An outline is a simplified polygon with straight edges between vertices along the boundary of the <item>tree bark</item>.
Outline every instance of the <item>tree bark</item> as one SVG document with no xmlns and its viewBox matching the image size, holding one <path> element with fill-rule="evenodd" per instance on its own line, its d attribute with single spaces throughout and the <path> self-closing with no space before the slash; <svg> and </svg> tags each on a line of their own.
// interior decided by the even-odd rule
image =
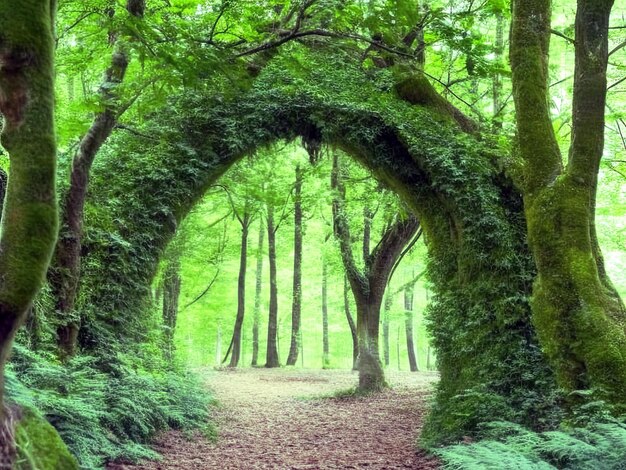
<svg viewBox="0 0 626 470">
<path fill-rule="evenodd" d="M 256 262 L 256 276 L 255 297 L 253 319 L 253 337 L 252 341 L 253 345 L 252 358 L 251 364 L 253 367 L 258 365 L 259 339 L 259 331 L 262 287 L 263 281 L 262 277 L 263 267 L 263 250 L 265 229 L 263 219 L 261 216 L 260 221 Z"/>
<path fill-rule="evenodd" d="M 246 204 L 243 215 L 240 221 L 242 229 L 240 256 L 240 263 L 238 279 L 238 284 L 237 313 L 231 343 L 231 358 L 229 363 L 229 367 L 234 368 L 238 366 L 241 355 L 241 344 L 242 330 L 245 313 L 245 287 L 247 263 L 247 249 L 250 219 L 251 218 Z"/>
<path fill-rule="evenodd" d="M 383 342 L 384 364 L 387 368 L 390 364 L 390 324 L 390 311 L 393 301 L 393 297 L 389 294 L 385 299 L 384 305 L 383 324 Z"/>
<path fill-rule="evenodd" d="M 266 362 L 265 367 L 270 368 L 280 367 L 278 355 L 277 339 L 278 325 L 277 277 L 276 258 L 276 243 L 275 239 L 276 231 L 274 219 L 274 207 L 268 203 L 267 210 L 268 250 L 269 254 L 270 288 L 269 316 L 268 327 Z"/>
<path fill-rule="evenodd" d="M 4 370 L 15 336 L 43 282 L 58 232 L 57 209 L 55 196 L 56 144 L 54 125 L 54 40 L 53 33 L 56 3 L 49 0 L 18 2 L 0 0 L 0 112 L 4 118 L 1 137 L 2 145 L 9 155 L 10 167 L 0 231 L 0 462 L 10 467 L 16 457 L 13 436 L 12 419 L 4 403 Z"/>
<path fill-rule="evenodd" d="M 303 242 L 302 238 L 303 234 L 302 191 L 302 171 L 299 165 L 296 168 L 296 177 L 294 191 L 294 257 L 292 313 L 292 326 L 290 350 L 287 361 L 287 365 L 295 365 L 297 361 L 300 348 L 299 341 L 301 332 L 302 276 L 302 246 Z"/>
<path fill-rule="evenodd" d="M 358 339 L 356 325 L 350 310 L 349 291 L 349 283 L 347 277 L 344 277 L 344 310 L 349 326 L 351 333 L 353 349 L 353 363 L 352 370 L 358 370 L 358 364 L 357 366 L 359 348 L 358 347 Z"/>
<path fill-rule="evenodd" d="M 404 291 L 405 322 L 407 348 L 410 370 L 411 372 L 415 372 L 419 371 L 415 349 L 413 333 L 413 311 L 414 289 L 412 285 L 406 285 Z"/>
<path fill-rule="evenodd" d="M 322 258 L 322 317 L 323 339 L 323 347 L 322 368 L 328 368 L 330 364 L 329 339 L 328 305 L 328 265 L 325 255 Z"/>
<path fill-rule="evenodd" d="M 568 162 L 565 168 L 551 123 L 548 102 L 548 53 L 551 30 L 550 19 L 550 1 L 514 2 L 510 55 L 520 152 L 524 166 L 523 193 L 529 240 L 538 271 L 533 290 L 532 304 L 533 318 L 541 344 L 551 361 L 560 385 L 567 392 L 584 389 L 596 389 L 602 399 L 623 406 L 626 402 L 626 312 L 604 269 L 603 260 L 595 235 L 595 203 L 598 171 L 604 145 L 604 112 L 606 97 L 606 70 L 608 58 L 608 28 L 612 1 L 579 0 L 575 23 L 576 28 L 572 136 Z"/>
<path fill-rule="evenodd" d="M 419 227 L 419 221 L 412 216 L 404 220 L 399 218 L 386 229 L 380 241 L 371 254 L 365 260 L 363 272 L 359 271 L 352 252 L 350 230 L 345 207 L 345 189 L 338 155 L 334 154 L 331 179 L 331 185 L 334 190 L 333 211 L 334 233 L 339 242 L 342 260 L 357 306 L 357 332 L 359 352 L 357 364 L 359 372 L 359 388 L 364 391 L 378 391 L 386 386 L 383 370 L 379 355 L 379 329 L 381 304 L 390 274 L 405 245 L 413 238 Z"/>
<path fill-rule="evenodd" d="M 180 260 L 176 259 L 169 262 L 163 276 L 163 299 L 162 312 L 164 331 L 164 356 L 167 362 L 172 364 L 174 356 L 174 338 L 177 320 L 181 285 L 180 266 Z"/>
<path fill-rule="evenodd" d="M 99 150 L 111 134 L 123 110 L 119 106 L 118 86 L 123 82 L 130 59 L 126 46 L 118 40 L 109 66 L 106 71 L 99 95 L 103 108 L 96 116 L 91 126 L 80 142 L 77 152 L 74 156 L 70 176 L 70 185 L 62 203 L 61 228 L 52 267 L 49 273 L 49 279 L 60 324 L 57 330 L 60 358 L 65 359 L 72 357 L 75 353 L 81 320 L 79 314 L 74 309 L 79 287 L 83 222 L 83 215 L 91 168 Z M 127 8 L 128 13 L 136 17 L 144 16 L 145 0 L 128 1 Z"/>
</svg>

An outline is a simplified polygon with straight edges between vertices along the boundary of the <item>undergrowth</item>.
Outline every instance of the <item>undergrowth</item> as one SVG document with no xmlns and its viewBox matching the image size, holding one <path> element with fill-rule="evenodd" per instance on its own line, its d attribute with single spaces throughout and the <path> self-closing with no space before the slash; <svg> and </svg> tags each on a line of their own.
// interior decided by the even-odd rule
<svg viewBox="0 0 626 470">
<path fill-rule="evenodd" d="M 583 427 L 568 428 L 540 433 L 534 432 L 513 423 L 503 422 L 489 423 L 483 426 L 483 434 L 486 439 L 469 445 L 461 444 L 447 447 L 434 451 L 445 463 L 444 468 L 450 470 L 550 470 L 554 469 L 573 470 L 626 470 L 626 422 L 613 420 L 602 422 L 592 422 Z"/>
<path fill-rule="evenodd" d="M 157 433 L 169 428 L 188 430 L 199 428 L 208 436 L 215 434 L 208 421 L 208 407 L 210 399 L 195 377 L 171 372 L 157 373 L 140 369 L 121 355 L 109 359 L 106 374 L 98 366 L 102 358 L 78 355 L 64 366 L 53 359 L 33 352 L 21 346 L 16 346 L 12 362 L 6 374 L 8 398 L 20 405 L 37 409 L 57 430 L 83 469 L 97 469 L 112 460 L 136 461 L 140 459 L 158 459 L 159 455 L 146 446 Z"/>
</svg>

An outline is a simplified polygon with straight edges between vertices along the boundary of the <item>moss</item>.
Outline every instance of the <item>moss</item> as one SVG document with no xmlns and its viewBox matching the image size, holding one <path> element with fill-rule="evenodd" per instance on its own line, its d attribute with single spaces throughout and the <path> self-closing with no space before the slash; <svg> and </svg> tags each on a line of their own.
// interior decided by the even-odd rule
<svg viewBox="0 0 626 470">
<path fill-rule="evenodd" d="M 163 224 L 172 214 L 181 219 L 233 162 L 277 141 L 310 135 L 313 127 L 326 145 L 338 146 L 365 165 L 384 183 L 399 194 L 419 216 L 428 239 L 429 273 L 434 295 L 428 313 L 430 330 L 435 342 L 441 377 L 426 433 L 429 444 L 473 435 L 479 422 L 500 418 L 535 427 L 547 427 L 554 422 L 556 384 L 533 331 L 528 297 L 535 270 L 526 242 L 525 221 L 518 193 L 502 175 L 494 152 L 473 135 L 463 134 L 453 122 L 434 109 L 397 98 L 395 77 L 387 70 L 365 72 L 352 57 L 330 58 L 313 54 L 298 64 L 294 75 L 292 61 L 276 59 L 258 77 L 252 89 L 239 96 L 218 100 L 206 95 L 177 97 L 171 108 L 191 110 L 187 113 L 165 111 L 166 123 L 152 122 L 146 133 L 158 135 L 169 129 L 161 140 L 177 144 L 159 144 L 146 151 L 147 142 L 116 136 L 93 176 L 92 204 L 112 223 L 93 216 L 88 222 L 87 258 L 82 286 L 85 306 L 95 312 L 87 316 L 84 336 L 102 345 L 118 341 L 115 328 L 124 320 L 124 346 L 130 348 L 144 336 L 151 312 L 143 307 L 159 257 L 174 233 L 174 224 Z M 141 191 L 146 187 L 160 187 L 158 192 Z"/>
<path fill-rule="evenodd" d="M 16 470 L 78 470 L 78 464 L 61 439 L 54 427 L 32 410 L 26 409 L 16 427 L 16 441 L 18 452 L 17 462 L 14 466 Z"/>
</svg>

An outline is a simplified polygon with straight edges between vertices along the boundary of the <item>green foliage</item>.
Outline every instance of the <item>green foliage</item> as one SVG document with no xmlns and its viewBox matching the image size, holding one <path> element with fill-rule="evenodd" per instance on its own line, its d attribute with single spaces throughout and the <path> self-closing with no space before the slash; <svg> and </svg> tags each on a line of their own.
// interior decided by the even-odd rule
<svg viewBox="0 0 626 470">
<path fill-rule="evenodd" d="M 157 432 L 170 428 L 187 429 L 207 426 L 207 394 L 194 378 L 173 373 L 159 373 L 133 369 L 124 364 L 129 360 L 123 356 L 107 358 L 105 374 L 98 358 L 78 355 L 65 366 L 18 346 L 9 372 L 7 384 L 9 397 L 20 405 L 37 409 L 57 430 L 71 451 L 78 459 L 82 468 L 101 468 L 104 462 L 115 459 L 134 461 L 144 458 L 159 458 L 147 445 Z"/>
<path fill-rule="evenodd" d="M 458 469 L 469 470 L 509 469 L 528 470 L 560 469 L 575 470 L 618 470 L 623 469 L 626 461 L 626 424 L 622 422 L 596 422 L 582 428 L 564 428 L 560 430 L 541 433 L 532 432 L 511 423 L 501 422 L 490 423 L 483 427 L 483 434 L 487 439 L 467 445 L 455 445 L 435 451 L 445 462 L 444 468 L 452 470 Z"/>
</svg>

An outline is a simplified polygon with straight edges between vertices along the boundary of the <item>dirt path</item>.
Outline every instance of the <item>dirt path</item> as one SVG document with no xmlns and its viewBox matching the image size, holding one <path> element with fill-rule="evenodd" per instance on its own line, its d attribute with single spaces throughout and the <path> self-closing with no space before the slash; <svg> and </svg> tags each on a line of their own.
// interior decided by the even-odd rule
<svg viewBox="0 0 626 470">
<path fill-rule="evenodd" d="M 356 375 L 346 371 L 316 371 L 250 369 L 237 371 L 208 373 L 207 380 L 221 405 L 214 410 L 214 416 L 219 428 L 219 438 L 215 444 L 200 438 L 189 440 L 180 433 L 170 432 L 163 437 L 156 447 L 164 457 L 163 461 L 120 468 L 153 470 L 170 469 L 239 469 L 243 470 L 264 469 L 282 470 L 291 469 L 438 469 L 436 462 L 415 451 L 415 444 L 425 412 L 426 399 L 437 376 L 430 373 L 392 373 L 387 376 L 393 389 L 372 397 L 364 398 L 319 398 L 325 395 L 350 388 L 357 380 Z"/>
</svg>

